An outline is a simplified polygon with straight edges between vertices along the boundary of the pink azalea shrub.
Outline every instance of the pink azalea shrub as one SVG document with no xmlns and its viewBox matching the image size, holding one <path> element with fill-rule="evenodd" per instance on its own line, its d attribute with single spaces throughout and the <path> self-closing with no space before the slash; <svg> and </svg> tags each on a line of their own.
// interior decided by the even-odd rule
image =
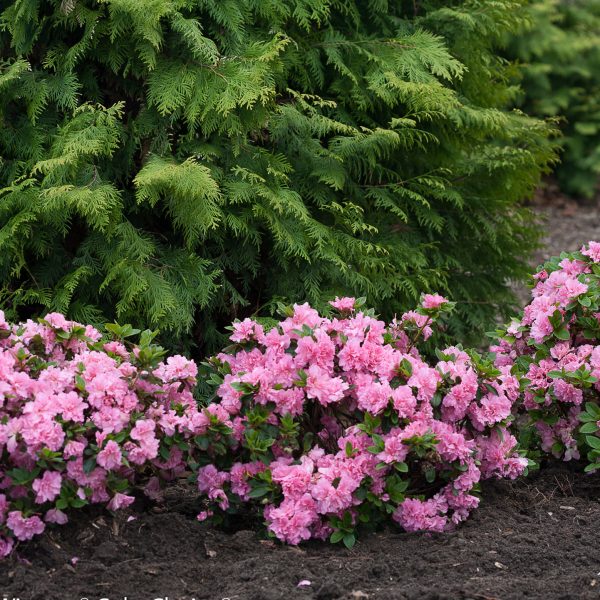
<svg viewBox="0 0 600 600">
<path fill-rule="evenodd" d="M 594 470 L 600 467 L 600 393 L 600 243 L 591 241 L 578 252 L 564 253 L 548 262 L 535 274 L 531 300 L 520 317 L 515 319 L 504 329 L 499 331 L 498 344 L 490 349 L 496 353 L 495 363 L 499 369 L 511 368 L 513 374 L 521 380 L 522 400 L 519 407 L 524 416 L 519 418 L 522 439 L 529 448 L 569 460 L 587 456 L 589 463 L 587 470 Z"/>
<path fill-rule="evenodd" d="M 135 498 L 127 492 L 135 485 L 145 483 L 149 495 L 154 494 L 159 480 L 172 478 L 184 469 L 189 449 L 188 439 L 209 421 L 192 396 L 197 371 L 196 364 L 180 356 L 170 357 L 162 363 L 163 350 L 152 344 L 151 332 L 143 332 L 139 346 L 117 340 L 139 332 L 128 327 L 108 326 L 116 335 L 114 340 L 104 341 L 97 330 L 68 321 L 61 314 L 51 314 L 41 321 L 10 325 L 0 310 L 0 556 L 8 555 L 15 540 L 27 540 L 43 532 L 47 523 L 66 523 L 69 511 L 91 503 L 102 503 L 112 510 L 128 506 Z"/>
<path fill-rule="evenodd" d="M 231 346 L 204 364 L 216 392 L 206 409 L 211 422 L 195 440 L 206 450 L 198 470 L 198 487 L 206 504 L 198 518 L 220 521 L 235 513 L 254 514 L 263 519 L 270 534 L 291 545 L 314 537 L 352 545 L 358 528 L 370 528 L 390 518 L 407 531 L 444 531 L 465 519 L 479 503 L 477 492 L 480 479 L 495 477 L 514 478 L 525 471 L 529 461 L 516 451 L 517 442 L 508 429 L 520 385 L 507 366 L 497 367 L 477 354 L 454 346 L 437 353 L 437 361 L 430 364 L 420 354 L 417 346 L 431 335 L 435 321 L 453 306 L 439 295 L 425 295 L 419 308 L 386 325 L 351 297 L 332 301 L 336 316 L 325 318 L 307 304 L 293 306 L 282 321 L 268 331 L 251 318 L 232 325 Z"/>
</svg>

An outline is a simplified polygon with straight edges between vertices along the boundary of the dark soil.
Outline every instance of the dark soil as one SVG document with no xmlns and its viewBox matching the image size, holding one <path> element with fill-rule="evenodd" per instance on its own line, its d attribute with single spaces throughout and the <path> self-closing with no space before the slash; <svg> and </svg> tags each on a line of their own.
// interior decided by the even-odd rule
<svg viewBox="0 0 600 600">
<path fill-rule="evenodd" d="M 477 600 L 521 598 L 560 599 L 600 597 L 600 477 L 583 475 L 577 468 L 553 464 L 526 480 L 486 483 L 481 508 L 455 532 L 444 534 L 408 534 L 393 530 L 366 537 L 351 550 L 323 543 L 310 543 L 298 548 L 284 547 L 247 530 L 226 533 L 197 522 L 195 500 L 191 495 L 173 495 L 161 505 L 113 517 L 105 512 L 83 512 L 69 525 L 55 528 L 29 544 L 19 547 L 17 555 L 0 564 L 0 590 L 6 597 L 27 600 L 98 600 L 102 598 L 135 600 L 246 599 L 413 599 L 470 598 Z"/>
</svg>

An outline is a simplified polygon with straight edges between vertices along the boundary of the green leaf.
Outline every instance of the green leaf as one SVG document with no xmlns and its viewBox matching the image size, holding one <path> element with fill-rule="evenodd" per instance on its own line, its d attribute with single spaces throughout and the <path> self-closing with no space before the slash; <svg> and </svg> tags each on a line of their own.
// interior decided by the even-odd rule
<svg viewBox="0 0 600 600">
<path fill-rule="evenodd" d="M 565 341 L 570 340 L 570 334 L 567 328 L 566 327 L 562 327 L 557 330 L 554 331 L 554 336 L 560 340 L 561 340 Z"/>
<path fill-rule="evenodd" d="M 74 508 L 80 508 L 87 505 L 90 502 L 86 499 L 82 499 L 78 497 L 74 497 L 70 499 L 69 504 Z"/>
<path fill-rule="evenodd" d="M 83 469 L 84 473 L 89 474 L 96 468 L 96 457 L 94 456 L 87 459 L 83 462 Z"/>
<path fill-rule="evenodd" d="M 600 420 L 600 408 L 596 403 L 590 402 L 586 402 L 585 405 L 586 412 L 593 416 L 596 420 Z"/>
<path fill-rule="evenodd" d="M 258 486 L 254 488 L 248 493 L 248 497 L 254 499 L 260 498 L 266 495 L 271 491 L 269 486 Z"/>
<path fill-rule="evenodd" d="M 586 434 L 585 438 L 587 445 L 596 450 L 600 450 L 600 438 L 595 436 L 587 435 Z"/>
<path fill-rule="evenodd" d="M 599 429 L 596 423 L 597 422 L 588 422 L 584 424 L 579 428 L 580 433 L 584 434 L 588 434 L 597 432 Z"/>
<path fill-rule="evenodd" d="M 57 499 L 55 503 L 55 507 L 60 510 L 64 510 L 68 508 L 70 502 L 66 499 L 61 497 L 62 498 Z"/>
<path fill-rule="evenodd" d="M 345 534 L 344 532 L 340 530 L 336 530 L 331 534 L 330 538 L 330 542 L 333 544 L 338 543 L 344 538 Z"/>
<path fill-rule="evenodd" d="M 435 480 L 436 476 L 436 472 L 435 468 L 430 468 L 425 471 L 425 478 L 428 483 L 432 483 Z"/>
</svg>

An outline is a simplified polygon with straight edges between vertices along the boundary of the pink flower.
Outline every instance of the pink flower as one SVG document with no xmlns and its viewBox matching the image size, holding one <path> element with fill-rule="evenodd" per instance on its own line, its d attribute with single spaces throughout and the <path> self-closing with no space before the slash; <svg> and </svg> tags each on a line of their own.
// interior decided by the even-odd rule
<svg viewBox="0 0 600 600">
<path fill-rule="evenodd" d="M 301 369 L 308 364 L 312 365 L 316 365 L 330 372 L 333 370 L 333 361 L 335 353 L 335 346 L 330 337 L 324 330 L 318 330 L 313 336 L 306 336 L 299 339 L 297 343 L 296 354 L 296 366 Z"/>
<path fill-rule="evenodd" d="M 590 257 L 595 263 L 600 262 L 600 243 L 593 241 L 589 241 L 587 249 L 584 245 L 581 249 L 581 253 L 586 256 Z"/>
<path fill-rule="evenodd" d="M 116 470 L 121 466 L 122 460 L 122 454 L 119 446 L 114 440 L 109 440 L 101 451 L 97 454 L 97 463 L 108 471 Z"/>
<path fill-rule="evenodd" d="M 175 380 L 185 380 L 187 379 L 194 380 L 197 374 L 197 366 L 193 361 L 189 360 L 182 356 L 175 356 L 167 357 L 166 364 L 162 363 L 154 372 L 155 375 L 165 382 L 169 382 Z"/>
<path fill-rule="evenodd" d="M 337 513 L 346 509 L 353 505 L 353 493 L 360 485 L 360 480 L 357 480 L 349 474 L 344 474 L 331 481 L 325 477 L 320 477 L 316 483 L 311 487 L 311 494 L 315 501 L 317 510 L 320 514 Z"/>
<path fill-rule="evenodd" d="M 419 365 L 413 366 L 413 371 L 407 383 L 407 385 L 417 389 L 417 398 L 420 400 L 431 400 L 436 391 L 441 378 L 439 373 L 436 370 L 424 365 Z"/>
<path fill-rule="evenodd" d="M 528 460 L 515 453 L 514 449 L 517 445 L 517 441 L 514 436 L 503 430 L 501 436 L 495 431 L 488 437 L 481 436 L 477 440 L 477 444 L 479 448 L 479 458 L 481 462 L 481 471 L 484 477 L 508 477 L 512 479 L 523 473 L 527 465 Z"/>
<path fill-rule="evenodd" d="M 436 309 L 449 301 L 447 299 L 438 294 L 424 294 L 421 299 L 421 304 L 423 308 L 428 309 Z"/>
<path fill-rule="evenodd" d="M 370 381 L 371 378 L 368 376 L 358 381 L 356 393 L 359 408 L 372 414 L 376 415 L 387 407 L 392 397 L 392 390 L 388 382 L 382 382 Z"/>
<path fill-rule="evenodd" d="M 307 373 L 306 391 L 308 396 L 317 400 L 323 405 L 327 405 L 339 402 L 344 396 L 348 386 L 340 377 L 332 377 L 323 369 L 316 364 L 310 366 Z"/>
<path fill-rule="evenodd" d="M 443 514 L 447 508 L 443 503 L 435 499 L 424 501 L 417 499 L 408 498 L 399 506 L 394 514 L 394 518 L 407 532 L 426 531 L 433 531 L 442 532 L 446 527 L 447 523 L 447 519 Z"/>
<path fill-rule="evenodd" d="M 47 523 L 61 524 L 60 525 L 68 523 L 68 518 L 65 513 L 58 509 L 51 509 L 46 512 L 44 519 Z"/>
<path fill-rule="evenodd" d="M 480 400 L 480 405 L 473 404 L 469 411 L 472 422 L 476 429 L 483 431 L 485 427 L 501 422 L 511 414 L 512 402 L 503 394 L 495 394 L 489 393 Z"/>
<path fill-rule="evenodd" d="M 86 446 L 84 443 L 78 441 L 72 440 L 67 443 L 64 448 L 63 455 L 65 459 L 82 456 Z"/>
<path fill-rule="evenodd" d="M 13 548 L 14 543 L 12 539 L 0 535 L 0 558 L 4 558 L 10 554 Z"/>
<path fill-rule="evenodd" d="M 233 324 L 233 329 L 234 333 L 230 336 L 230 340 L 234 342 L 243 342 L 255 339 L 261 339 L 264 335 L 264 330 L 262 326 L 249 318 L 247 318 L 242 321 Z"/>
<path fill-rule="evenodd" d="M 130 434 L 130 438 L 139 442 L 139 448 L 133 448 L 129 447 L 129 459 L 137 464 L 157 457 L 158 454 L 159 442 L 155 435 L 155 422 L 148 419 L 141 419 L 136 422 Z"/>
<path fill-rule="evenodd" d="M 311 526 L 318 521 L 315 502 L 308 493 L 297 500 L 286 499 L 277 507 L 267 507 L 265 514 L 269 529 L 275 534 L 278 539 L 289 544 L 296 545 L 302 541 L 311 538 Z"/>
<path fill-rule="evenodd" d="M 314 465 L 313 461 L 306 457 L 302 457 L 300 465 L 294 465 L 278 464 L 271 469 L 272 477 L 273 481 L 281 485 L 284 496 L 290 498 L 297 498 L 302 496 L 307 492 L 313 473 Z"/>
<path fill-rule="evenodd" d="M 197 480 L 198 484 L 198 488 L 200 492 L 210 493 L 211 491 L 222 488 L 225 482 L 229 480 L 230 475 L 224 472 L 219 472 L 215 466 L 211 464 L 201 467 L 198 471 L 198 476 Z"/>
<path fill-rule="evenodd" d="M 563 380 L 564 379 L 555 379 L 553 387 L 553 391 L 559 401 L 576 405 L 580 405 L 583 401 L 583 390 L 579 389 Z"/>
<path fill-rule="evenodd" d="M 432 335 L 433 331 L 430 325 L 431 317 L 418 313 L 415 311 L 410 311 L 403 314 L 400 321 L 404 324 L 411 324 L 420 331 L 423 338 L 425 340 L 429 339 Z"/>
<path fill-rule="evenodd" d="M 384 451 L 377 455 L 378 460 L 390 464 L 396 462 L 403 462 L 407 456 L 409 451 L 409 447 L 403 443 L 403 439 L 401 435 L 391 433 L 384 438 L 385 442 Z"/>
<path fill-rule="evenodd" d="M 112 511 L 115 511 L 127 507 L 133 503 L 135 499 L 133 496 L 126 495 L 121 493 L 116 493 L 107 505 L 107 508 Z"/>
<path fill-rule="evenodd" d="M 32 539 L 36 535 L 41 534 L 45 528 L 43 521 L 39 517 L 35 516 L 24 518 L 21 511 L 12 511 L 8 514 L 7 525 L 17 539 L 24 541 Z"/>
<path fill-rule="evenodd" d="M 410 387 L 406 385 L 402 385 L 392 390 L 391 394 L 394 408 L 398 413 L 399 416 L 403 418 L 411 418 L 414 416 L 417 405 L 417 400 Z"/>
<path fill-rule="evenodd" d="M 59 394 L 58 399 L 63 417 L 66 420 L 70 420 L 81 424 L 84 420 L 84 410 L 86 409 L 87 405 L 81 398 L 77 392 L 71 391 L 71 392 Z"/>
<path fill-rule="evenodd" d="M 330 305 L 342 312 L 351 312 L 354 308 L 356 300 L 352 297 L 344 297 L 340 298 L 336 296 L 335 300 L 329 302 Z"/>
<path fill-rule="evenodd" d="M 9 507 L 9 502 L 7 499 L 5 494 L 0 494 L 0 524 L 4 523 Z"/>
<path fill-rule="evenodd" d="M 66 331 L 71 330 L 74 323 L 72 321 L 68 321 L 62 314 L 58 313 L 48 313 L 44 318 L 51 326 L 58 329 L 62 329 Z"/>
<path fill-rule="evenodd" d="M 55 471 L 45 471 L 41 477 L 34 480 L 32 484 L 32 488 L 36 493 L 36 497 L 35 501 L 40 504 L 53 501 L 56 497 L 60 495 L 62 480 L 61 474 Z"/>
</svg>

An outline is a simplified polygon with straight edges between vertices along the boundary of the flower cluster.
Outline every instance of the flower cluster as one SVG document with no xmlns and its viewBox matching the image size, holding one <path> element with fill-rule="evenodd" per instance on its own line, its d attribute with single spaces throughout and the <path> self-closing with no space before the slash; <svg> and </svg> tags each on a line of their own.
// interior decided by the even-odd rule
<svg viewBox="0 0 600 600">
<path fill-rule="evenodd" d="M 196 364 L 178 355 L 161 362 L 163 351 L 152 343 L 153 334 L 143 331 L 139 345 L 128 344 L 123 338 L 140 333 L 128 326 L 106 326 L 114 335 L 107 342 L 95 328 L 74 323 L 55 313 L 38 322 L 29 321 L 19 325 L 9 325 L 0 310 L 0 557 L 9 554 L 15 540 L 28 540 L 43 531 L 47 523 L 66 523 L 69 509 L 102 502 L 112 511 L 129 505 L 135 498 L 127 493 L 135 485 L 145 484 L 148 495 L 156 494 L 159 480 L 173 478 L 184 468 L 189 446 L 186 442 L 193 432 L 205 426 L 207 419 L 192 396 L 197 369 Z"/>
<path fill-rule="evenodd" d="M 198 518 L 222 520 L 235 513 L 262 517 L 270 534 L 287 543 L 296 544 L 311 537 L 353 545 L 357 529 L 372 527 L 391 517 L 406 531 L 442 531 L 465 519 L 479 501 L 477 494 L 480 478 L 519 476 L 529 462 L 516 451 L 516 441 L 508 429 L 520 387 L 509 366 L 496 368 L 490 360 L 455 346 L 438 353 L 433 365 L 422 357 L 416 346 L 431 335 L 433 323 L 452 308 L 452 304 L 439 295 L 424 295 L 419 308 L 386 325 L 351 297 L 333 300 L 334 316 L 325 318 L 307 304 L 290 306 L 283 320 L 269 330 L 250 318 L 232 325 L 231 346 L 203 365 L 216 391 L 206 409 L 212 423 L 197 439 L 206 450 L 198 472 L 198 487 L 206 504 Z"/>
<path fill-rule="evenodd" d="M 548 262 L 535 274 L 531 300 L 520 317 L 498 332 L 498 343 L 490 349 L 497 354 L 495 364 L 501 369 L 511 368 L 513 374 L 519 378 L 522 387 L 521 416 L 521 436 L 528 446 L 567 460 L 585 455 L 589 459 L 588 471 L 600 468 L 600 409 L 598 405 L 600 388 L 600 277 L 600 243 L 591 241 L 578 252 L 564 253 Z"/>
</svg>

